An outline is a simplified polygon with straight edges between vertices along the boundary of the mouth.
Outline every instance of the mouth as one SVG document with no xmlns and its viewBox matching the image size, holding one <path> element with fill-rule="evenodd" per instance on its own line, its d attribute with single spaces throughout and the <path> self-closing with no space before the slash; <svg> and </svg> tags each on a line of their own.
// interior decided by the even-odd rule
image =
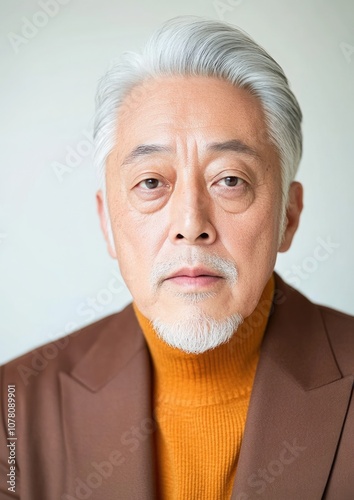
<svg viewBox="0 0 354 500">
<path fill-rule="evenodd" d="M 191 288 L 203 288 L 210 287 L 220 282 L 224 278 L 213 271 L 203 267 L 199 267 L 195 268 L 183 268 L 174 273 L 164 280 L 175 285 Z"/>
</svg>

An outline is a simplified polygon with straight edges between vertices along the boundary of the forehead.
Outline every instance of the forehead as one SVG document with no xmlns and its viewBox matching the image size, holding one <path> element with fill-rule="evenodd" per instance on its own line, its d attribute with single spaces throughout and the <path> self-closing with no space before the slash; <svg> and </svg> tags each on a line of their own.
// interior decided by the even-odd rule
<svg viewBox="0 0 354 500">
<path fill-rule="evenodd" d="M 116 132 L 116 146 L 114 150 L 115 162 L 122 163 L 127 156 L 139 146 L 147 144 L 158 144 L 167 147 L 174 154 L 186 156 L 193 150 L 199 155 L 205 152 L 210 144 L 236 140 L 253 150 L 268 163 L 271 155 L 273 163 L 278 161 L 278 154 L 269 138 L 264 111 L 259 100 L 247 90 L 233 86 L 230 82 L 213 77 L 195 76 L 165 76 L 144 81 L 135 87 L 125 99 L 118 112 L 118 126 Z"/>
</svg>

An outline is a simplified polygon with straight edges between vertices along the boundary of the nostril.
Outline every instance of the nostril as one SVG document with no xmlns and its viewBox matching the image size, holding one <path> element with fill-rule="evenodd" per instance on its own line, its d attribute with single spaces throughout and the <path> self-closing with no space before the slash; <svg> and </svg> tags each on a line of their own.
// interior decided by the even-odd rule
<svg viewBox="0 0 354 500">
<path fill-rule="evenodd" d="M 204 232 L 199 235 L 199 238 L 205 239 L 209 238 L 209 235 L 208 234 Z M 184 239 L 184 236 L 180 233 L 179 232 L 176 236 L 177 239 Z"/>
</svg>

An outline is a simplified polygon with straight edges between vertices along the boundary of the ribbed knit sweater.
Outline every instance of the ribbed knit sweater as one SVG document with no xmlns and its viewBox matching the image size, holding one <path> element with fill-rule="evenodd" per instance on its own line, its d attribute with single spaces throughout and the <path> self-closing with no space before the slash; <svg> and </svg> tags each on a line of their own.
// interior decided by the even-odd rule
<svg viewBox="0 0 354 500">
<path fill-rule="evenodd" d="M 228 343 L 219 346 L 202 354 L 188 354 L 167 344 L 158 337 L 149 320 L 142 315 L 134 304 L 134 310 L 147 342 L 153 365 L 153 400 L 154 416 L 157 422 L 157 429 L 154 435 L 157 459 L 157 474 L 158 498 L 164 500 L 230 500 L 245 425 L 250 396 L 259 356 L 260 347 L 270 311 L 274 290 L 274 276 L 272 275 L 265 288 L 256 309 L 241 325 Z"/>
</svg>

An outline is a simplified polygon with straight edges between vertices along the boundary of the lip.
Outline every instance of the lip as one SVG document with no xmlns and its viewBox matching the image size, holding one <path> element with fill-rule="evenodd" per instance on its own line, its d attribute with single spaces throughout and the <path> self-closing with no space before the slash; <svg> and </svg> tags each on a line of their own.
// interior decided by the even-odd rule
<svg viewBox="0 0 354 500">
<path fill-rule="evenodd" d="M 194 268 L 182 268 L 171 275 L 166 279 L 170 279 L 180 277 L 188 277 L 192 278 L 203 277 L 215 277 L 220 278 L 222 277 L 210 269 L 203 267 L 198 267 Z"/>
<path fill-rule="evenodd" d="M 197 267 L 195 268 L 182 268 L 169 276 L 165 280 L 175 284 L 190 287 L 198 287 L 196 288 L 212 286 L 219 281 L 224 278 L 215 272 L 207 268 L 203 267 Z"/>
</svg>

